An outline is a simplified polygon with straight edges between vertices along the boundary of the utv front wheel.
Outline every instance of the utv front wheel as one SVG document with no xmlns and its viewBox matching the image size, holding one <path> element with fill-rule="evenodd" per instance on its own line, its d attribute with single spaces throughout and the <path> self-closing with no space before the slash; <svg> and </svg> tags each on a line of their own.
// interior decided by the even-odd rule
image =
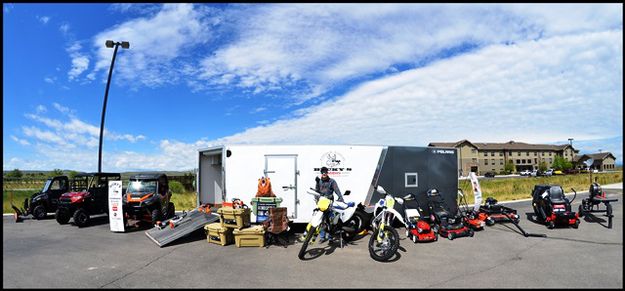
<svg viewBox="0 0 625 291">
<path fill-rule="evenodd" d="M 159 208 L 155 208 L 157 209 L 152 210 L 151 215 L 152 219 L 152 223 L 154 224 L 161 220 L 162 214 Z"/>
<path fill-rule="evenodd" d="M 175 207 L 174 203 L 170 202 L 169 201 L 167 211 L 167 215 L 166 219 L 169 219 L 174 217 L 175 215 Z"/>
<path fill-rule="evenodd" d="M 56 221 L 60 224 L 67 224 L 71 218 L 68 211 L 62 208 L 59 208 L 55 213 L 55 217 Z"/>
<path fill-rule="evenodd" d="M 47 212 L 44 205 L 39 205 L 35 207 L 32 212 L 33 213 L 33 217 L 38 220 L 44 219 L 47 215 Z"/>
<path fill-rule="evenodd" d="M 74 223 L 79 227 L 83 227 L 88 225 L 90 217 L 86 210 L 82 208 L 76 210 L 73 216 Z"/>
</svg>

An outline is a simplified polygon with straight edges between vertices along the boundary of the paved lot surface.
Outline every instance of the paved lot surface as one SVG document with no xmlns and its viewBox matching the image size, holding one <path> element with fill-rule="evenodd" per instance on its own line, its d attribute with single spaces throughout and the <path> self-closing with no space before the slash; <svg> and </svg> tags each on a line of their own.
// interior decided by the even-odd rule
<svg viewBox="0 0 625 291">
<path fill-rule="evenodd" d="M 14 223 L 11 217 L 3 217 L 3 288 L 84 288 L 105 288 L 238 287 L 242 288 L 325 287 L 474 288 L 623 288 L 623 231 L 622 190 L 610 190 L 608 196 L 620 199 L 614 205 L 613 229 L 607 229 L 607 218 L 597 213 L 598 222 L 582 221 L 578 229 L 562 228 L 551 230 L 526 218 L 533 212 L 529 201 L 503 204 L 518 210 L 522 218 L 520 224 L 527 232 L 548 234 L 548 238 L 524 238 L 512 224 L 498 224 L 475 234 L 473 238 L 441 239 L 435 243 L 417 244 L 402 238 L 398 257 L 388 263 L 376 262 L 369 257 L 367 246 L 369 235 L 342 249 L 325 244 L 315 247 L 319 256 L 307 261 L 300 261 L 297 256 L 301 243 L 295 243 L 285 248 L 274 246 L 267 248 L 237 248 L 233 245 L 223 247 L 207 243 L 201 231 L 161 249 L 146 237 L 143 230 L 126 233 L 110 233 L 107 216 L 96 219 L 96 225 L 80 229 L 72 225 L 58 225 L 53 218 L 42 221 L 27 220 L 22 223 Z M 575 210 L 586 193 L 580 193 L 573 205 Z"/>
</svg>

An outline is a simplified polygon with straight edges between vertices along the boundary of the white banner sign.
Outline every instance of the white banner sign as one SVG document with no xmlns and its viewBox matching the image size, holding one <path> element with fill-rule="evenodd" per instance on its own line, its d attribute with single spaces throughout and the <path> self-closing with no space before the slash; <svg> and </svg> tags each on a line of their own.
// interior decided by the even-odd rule
<svg viewBox="0 0 625 291">
<path fill-rule="evenodd" d="M 480 186 L 476 175 L 475 172 L 470 172 L 469 175 L 471 182 L 474 195 L 474 211 L 478 212 L 482 201 L 482 195 Z"/>
<path fill-rule="evenodd" d="M 109 181 L 109 189 L 108 193 L 109 201 L 109 210 L 110 230 L 113 232 L 124 232 L 124 223 L 122 205 L 122 181 Z"/>
</svg>

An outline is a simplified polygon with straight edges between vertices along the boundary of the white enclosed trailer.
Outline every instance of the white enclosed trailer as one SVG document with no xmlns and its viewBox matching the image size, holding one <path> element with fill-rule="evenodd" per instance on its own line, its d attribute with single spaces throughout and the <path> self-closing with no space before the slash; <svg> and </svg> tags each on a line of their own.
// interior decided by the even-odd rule
<svg viewBox="0 0 625 291">
<path fill-rule="evenodd" d="M 280 206 L 287 207 L 288 215 L 292 221 L 299 223 L 309 222 L 315 207 L 314 197 L 306 192 L 310 188 L 315 186 L 315 177 L 319 176 L 320 168 L 326 166 L 329 170 L 329 176 L 336 180 L 342 194 L 349 189 L 351 194 L 344 197 L 345 201 L 352 201 L 368 207 L 377 201 L 378 194 L 373 190 L 380 184 L 390 193 L 397 195 L 404 195 L 409 192 L 416 194 L 423 201 L 425 193 L 429 188 L 437 188 L 443 195 L 452 211 L 456 208 L 457 182 L 457 154 L 454 148 L 444 148 L 368 145 L 223 145 L 199 150 L 198 162 L 197 187 L 198 206 L 205 203 L 219 204 L 237 197 L 249 205 L 256 194 L 259 177 L 270 177 L 273 191 L 277 196 L 283 199 Z M 256 220 L 252 213 L 252 221 Z"/>
</svg>

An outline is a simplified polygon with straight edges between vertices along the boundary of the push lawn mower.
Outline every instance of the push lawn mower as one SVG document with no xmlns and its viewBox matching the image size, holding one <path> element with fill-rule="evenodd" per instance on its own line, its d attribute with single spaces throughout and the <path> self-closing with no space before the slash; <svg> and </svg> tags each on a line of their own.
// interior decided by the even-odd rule
<svg viewBox="0 0 625 291">
<path fill-rule="evenodd" d="M 469 208 L 466 199 L 462 190 L 458 189 L 459 212 L 465 225 L 476 231 L 483 229 L 485 224 L 485 217 L 483 214 L 480 218 L 480 214 L 472 209 Z"/>
<path fill-rule="evenodd" d="M 581 204 L 578 210 L 578 216 L 582 217 L 587 214 L 592 213 L 605 213 L 608 218 L 608 228 L 612 228 L 612 217 L 613 219 L 612 208 L 609 202 L 615 202 L 619 199 L 607 199 L 605 192 L 602 189 L 599 183 L 597 183 L 595 178 L 595 182 L 591 184 L 589 191 L 589 197 L 583 199 Z M 605 204 L 605 209 L 600 209 L 600 204 Z"/>
<path fill-rule="evenodd" d="M 553 229 L 557 225 L 567 225 L 577 229 L 579 222 L 579 215 L 576 213 L 571 211 L 571 202 L 576 198 L 576 192 L 572 200 L 569 201 L 565 196 L 562 187 L 558 185 L 535 185 L 532 195 L 532 205 L 537 218 L 545 223 L 549 229 Z"/>
<path fill-rule="evenodd" d="M 430 214 L 434 216 L 438 229 L 438 233 L 442 236 L 444 236 L 451 240 L 457 237 L 473 236 L 474 232 L 473 230 L 464 225 L 462 216 L 456 214 L 452 215 L 444 206 L 444 201 L 437 189 L 429 189 L 427 193 Z"/>
<path fill-rule="evenodd" d="M 417 201 L 414 194 L 410 193 L 405 196 L 403 206 L 405 215 L 405 219 L 407 223 L 406 232 L 406 237 L 410 239 L 415 243 L 420 242 L 430 242 L 438 240 L 438 233 L 433 228 L 431 224 L 434 223 L 434 219 L 429 217 L 425 217 L 424 212 Z"/>
</svg>

